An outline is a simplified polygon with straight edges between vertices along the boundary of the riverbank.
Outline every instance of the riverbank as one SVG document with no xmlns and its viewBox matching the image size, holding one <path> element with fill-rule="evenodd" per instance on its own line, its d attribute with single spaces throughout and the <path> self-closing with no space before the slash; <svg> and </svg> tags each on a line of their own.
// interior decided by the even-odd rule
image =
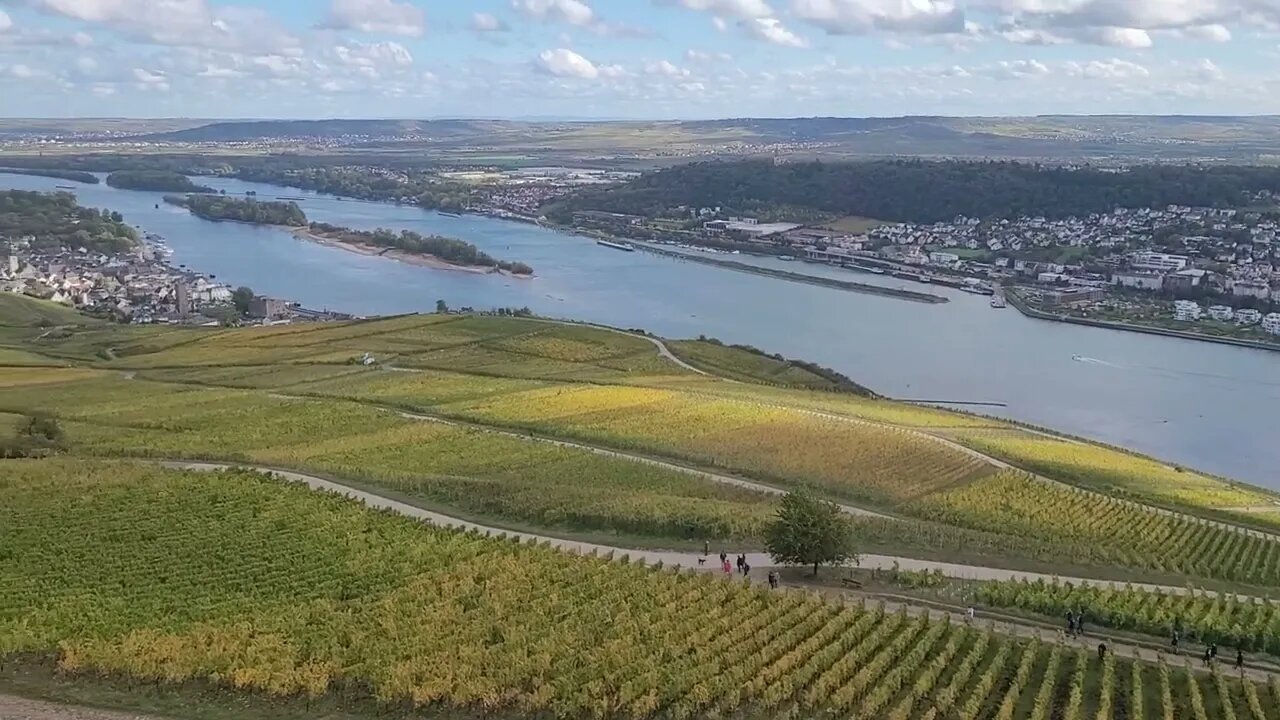
<svg viewBox="0 0 1280 720">
<path fill-rule="evenodd" d="M 351 243 L 314 232 L 308 227 L 273 226 L 287 231 L 297 238 L 330 247 L 366 256 L 387 258 L 412 265 L 434 269 L 455 271 L 476 274 L 498 274 L 517 279 L 532 279 L 534 274 L 518 274 L 487 266 L 467 266 L 454 264 L 432 255 L 406 252 L 395 248 L 383 248 L 365 243 Z"/>
<path fill-rule="evenodd" d="M 931 304 L 941 304 L 950 302 L 949 298 L 941 296 L 899 288 L 892 288 L 787 271 L 728 260 L 674 251 L 664 247 L 636 241 L 627 241 L 637 249 L 648 252 L 736 271 L 829 288 Z"/>
<path fill-rule="evenodd" d="M 1006 297 L 1011 305 L 1024 315 L 1031 318 L 1099 328 L 1117 330 L 1243 347 L 1280 352 L 1280 343 L 1276 343 L 1208 335 L 1199 333 L 1121 322 L 1078 317 L 1047 312 L 1032 307 L 1014 291 L 1006 292 Z"/>
</svg>

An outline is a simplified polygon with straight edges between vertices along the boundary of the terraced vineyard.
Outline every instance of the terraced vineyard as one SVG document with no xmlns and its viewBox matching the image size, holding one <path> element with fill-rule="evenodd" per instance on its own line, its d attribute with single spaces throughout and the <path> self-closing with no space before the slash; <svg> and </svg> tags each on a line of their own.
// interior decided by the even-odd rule
<svg viewBox="0 0 1280 720">
<path fill-rule="evenodd" d="M 202 475 L 125 464 L 63 460 L 0 464 L 0 652 L 52 656 L 65 674 L 108 673 L 144 684 L 202 679 L 244 694 L 241 705 L 274 698 L 309 697 L 484 717 L 546 715 L 570 718 L 812 717 L 985 718 L 1181 717 L 1189 707 L 1203 717 L 1280 718 L 1280 709 L 1270 689 L 1245 681 L 1116 657 L 1100 663 L 1092 653 L 992 633 L 934 618 L 826 602 L 810 594 L 764 590 L 712 576 L 567 555 L 542 547 L 426 528 L 408 519 L 370 511 L 348 501 L 243 472 Z"/>
<path fill-rule="evenodd" d="M 1076 554 L 1100 565 L 1123 565 L 1262 586 L 1280 585 L 1280 542 L 1209 522 L 1159 513 L 1127 501 L 1105 498 L 1078 490 L 1051 485 L 1019 472 L 1008 471 L 920 501 L 914 507 L 915 514 L 937 522 L 1043 540 L 1070 547 Z"/>
<path fill-rule="evenodd" d="M 973 599 L 983 605 L 1024 610 L 1055 617 L 1063 616 L 1069 610 L 1087 609 L 1089 622 L 1107 627 L 1144 633 L 1158 637 L 1168 637 L 1176 627 L 1186 641 L 1210 642 L 1251 651 L 1280 655 L 1280 607 L 1270 600 L 1247 599 L 1220 593 L 1173 594 L 1129 588 L 1115 588 L 1084 584 L 1036 581 L 980 583 L 972 592 Z"/>
</svg>

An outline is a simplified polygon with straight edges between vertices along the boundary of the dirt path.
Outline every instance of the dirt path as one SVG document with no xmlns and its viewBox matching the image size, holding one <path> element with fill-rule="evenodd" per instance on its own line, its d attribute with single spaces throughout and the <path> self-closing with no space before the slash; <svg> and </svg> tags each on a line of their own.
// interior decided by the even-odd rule
<svg viewBox="0 0 1280 720">
<path fill-rule="evenodd" d="M 596 330 L 610 332 L 647 341 L 653 344 L 663 358 L 687 371 L 706 377 L 717 377 L 686 362 L 676 356 L 661 339 L 655 337 L 606 326 L 542 318 L 532 318 L 533 321 L 572 327 L 584 327 Z"/>
<path fill-rule="evenodd" d="M 169 461 L 161 463 L 166 467 L 207 472 L 237 468 L 245 468 L 267 473 L 284 480 L 302 483 L 314 489 L 336 493 L 357 500 L 374 509 L 388 510 L 440 526 L 517 538 L 523 541 L 545 542 L 558 549 L 576 554 L 627 557 L 647 563 L 718 572 L 718 548 L 714 548 L 711 558 L 695 552 L 630 549 L 514 531 L 464 520 L 415 506 L 309 474 L 241 463 Z M 866 569 L 917 571 L 938 571 L 949 577 L 973 580 L 1037 580 L 1082 583 L 1119 588 L 1128 587 L 1174 594 L 1186 594 L 1190 592 L 1187 587 L 1134 583 L 1052 575 L 1040 573 L 873 554 L 860 556 L 859 567 Z M 772 559 L 765 553 L 747 553 L 747 562 L 754 568 L 760 569 L 774 566 Z"/>
<path fill-rule="evenodd" d="M 29 699 L 13 696 L 0 694 L 0 720 L 160 720 L 156 717 L 132 713 L 101 710 Z"/>
</svg>

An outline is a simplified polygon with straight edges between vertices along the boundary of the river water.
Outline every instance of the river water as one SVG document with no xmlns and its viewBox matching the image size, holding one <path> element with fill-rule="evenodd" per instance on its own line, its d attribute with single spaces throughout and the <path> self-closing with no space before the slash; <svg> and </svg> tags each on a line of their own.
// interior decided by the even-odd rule
<svg viewBox="0 0 1280 720">
<path fill-rule="evenodd" d="M 368 315 L 432 310 L 438 298 L 454 306 L 527 306 L 541 314 L 649 330 L 667 337 L 712 336 L 827 365 L 886 395 L 910 399 L 1005 402 L 1008 406 L 983 411 L 1118 445 L 1203 470 L 1280 489 L 1280 353 L 1033 320 L 1012 309 L 991 309 L 986 298 L 938 287 L 911 285 L 950 297 L 948 304 L 930 305 L 787 282 L 644 253 L 627 253 L 598 246 L 593 241 L 528 225 L 474 216 L 451 218 L 414 207 L 338 199 L 298 190 L 233 180 L 201 178 L 202 182 L 236 194 L 255 189 L 262 200 L 296 196 L 310 219 L 362 229 L 384 227 L 459 237 L 499 258 L 528 262 L 537 274 L 531 280 L 431 269 L 321 246 L 276 229 L 203 221 L 160 201 L 162 194 L 74 184 L 81 204 L 121 211 L 128 222 L 166 237 L 175 261 L 229 283 L 312 306 Z M 903 281 L 795 262 L 749 260 L 785 269 L 899 286 Z M 0 188 L 51 190 L 67 181 L 0 174 Z"/>
</svg>

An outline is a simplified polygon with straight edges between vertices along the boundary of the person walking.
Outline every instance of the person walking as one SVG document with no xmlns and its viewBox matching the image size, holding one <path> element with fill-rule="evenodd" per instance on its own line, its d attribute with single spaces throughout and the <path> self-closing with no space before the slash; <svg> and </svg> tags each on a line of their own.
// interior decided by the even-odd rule
<svg viewBox="0 0 1280 720">
<path fill-rule="evenodd" d="M 1236 657 L 1235 666 L 1236 670 L 1243 671 L 1244 663 L 1244 658 L 1242 649 L 1238 648 Z"/>
<path fill-rule="evenodd" d="M 744 556 L 740 554 L 736 559 L 736 566 L 739 572 L 741 572 L 744 564 L 745 564 L 745 560 Z"/>
<path fill-rule="evenodd" d="M 732 569 L 727 557 L 722 560 L 722 569 L 725 574 L 728 575 L 732 573 Z"/>
<path fill-rule="evenodd" d="M 1077 634 L 1080 636 L 1084 636 L 1085 632 L 1084 622 L 1085 616 L 1083 610 L 1077 612 L 1077 618 L 1076 622 Z"/>
<path fill-rule="evenodd" d="M 1066 631 L 1068 636 L 1074 637 L 1075 623 L 1074 613 L 1069 609 L 1066 614 Z"/>
<path fill-rule="evenodd" d="M 767 574 L 768 583 L 771 589 L 777 589 L 779 585 L 779 578 L 777 572 L 772 570 Z"/>
<path fill-rule="evenodd" d="M 1209 647 L 1211 660 L 1216 660 L 1218 652 L 1217 648 L 1216 643 L 1210 643 Z"/>
<path fill-rule="evenodd" d="M 1179 645 L 1180 639 L 1180 634 L 1177 628 L 1175 628 L 1172 633 L 1171 644 L 1173 653 L 1176 655 L 1180 655 Z"/>
<path fill-rule="evenodd" d="M 727 563 L 727 553 L 721 550 L 719 557 L 721 564 L 723 565 Z"/>
<path fill-rule="evenodd" d="M 746 561 L 744 556 L 742 568 L 742 572 L 744 577 L 749 576 L 750 568 L 749 562 Z"/>
<path fill-rule="evenodd" d="M 705 540 L 707 541 L 704 541 L 704 554 L 703 552 L 704 557 L 709 556 L 709 540 Z"/>
<path fill-rule="evenodd" d="M 1107 649 L 1105 642 L 1099 644 L 1097 649 L 1099 661 L 1103 661 L 1106 655 Z"/>
<path fill-rule="evenodd" d="M 1210 665 L 1212 660 L 1211 649 L 1207 645 L 1203 654 L 1203 661 L 1206 667 Z"/>
</svg>

